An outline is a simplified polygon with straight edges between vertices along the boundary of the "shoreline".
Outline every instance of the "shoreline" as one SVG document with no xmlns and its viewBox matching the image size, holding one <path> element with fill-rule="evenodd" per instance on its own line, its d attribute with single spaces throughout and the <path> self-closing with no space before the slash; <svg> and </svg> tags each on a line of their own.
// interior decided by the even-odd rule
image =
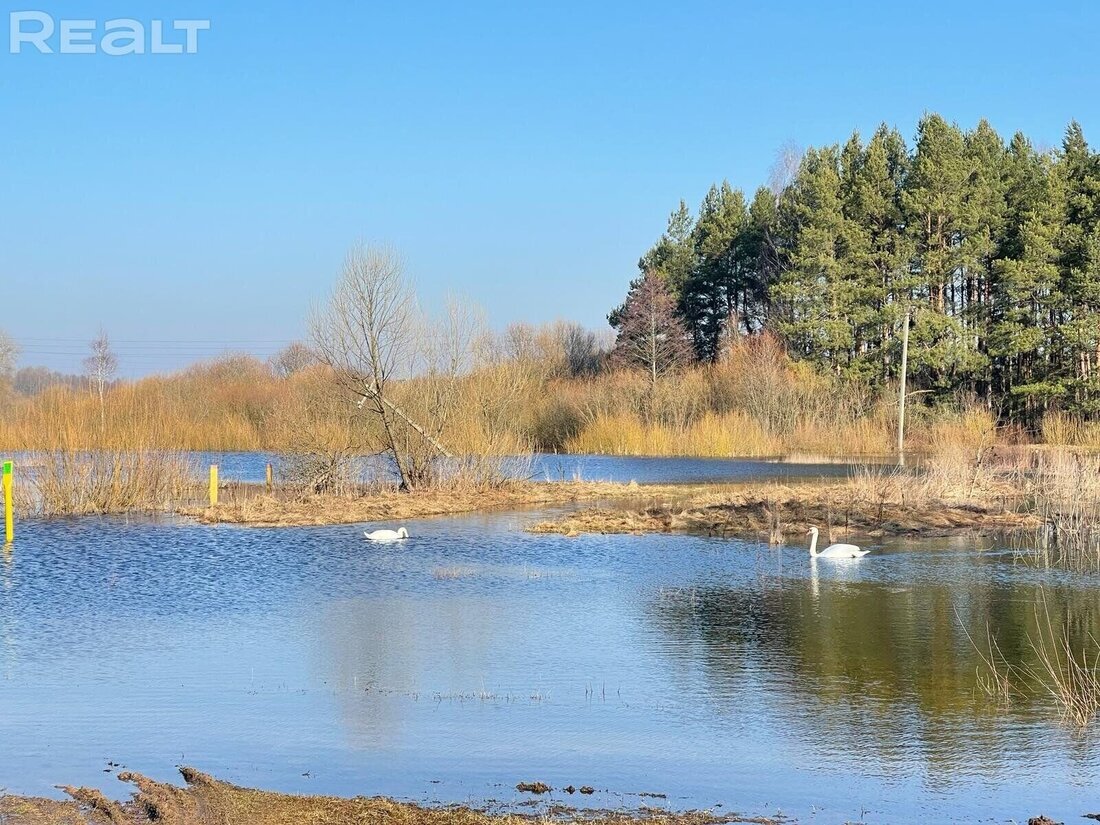
<svg viewBox="0 0 1100 825">
<path fill-rule="evenodd" d="M 527 526 L 527 532 L 573 537 L 585 534 L 683 534 L 760 539 L 775 545 L 798 544 L 811 526 L 818 526 L 829 541 L 856 536 L 877 538 L 910 535 L 941 536 L 1038 528 L 1040 520 L 1031 513 L 1021 512 L 996 503 L 936 501 L 919 504 L 852 498 L 850 486 L 842 483 L 828 487 L 803 488 L 781 485 L 754 485 L 718 491 L 692 491 L 679 501 L 639 508 L 592 507 Z"/>
<path fill-rule="evenodd" d="M 623 502 L 676 497 L 686 492 L 714 489 L 716 485 L 646 485 L 611 482 L 550 482 L 514 482 L 486 488 L 437 489 L 413 492 L 387 490 L 360 495 L 317 495 L 293 498 L 265 493 L 258 485 L 255 493 L 213 506 L 187 506 L 174 509 L 177 515 L 195 520 L 202 524 L 230 524 L 263 528 L 340 525 L 374 522 L 407 520 L 501 510 L 612 500 Z"/>
<path fill-rule="evenodd" d="M 943 536 L 964 533 L 1036 529 L 1041 524 L 1037 516 L 1016 506 L 1015 497 L 1009 493 L 984 491 L 959 498 L 940 496 L 920 499 L 870 490 L 848 478 L 827 481 L 655 484 L 604 482 L 518 482 L 491 488 L 442 489 L 408 493 L 388 490 L 359 495 L 292 498 L 264 492 L 262 488 L 215 506 L 178 507 L 174 513 L 206 525 L 226 524 L 257 528 L 346 525 L 413 520 L 475 513 L 585 504 L 584 509 L 547 518 L 524 527 L 526 533 L 567 535 L 674 533 L 759 539 L 775 544 L 799 543 L 810 526 L 818 526 L 830 540 L 853 536 L 878 537 L 913 535 Z"/>
<path fill-rule="evenodd" d="M 308 822 L 318 825 L 358 825 L 362 823 L 399 823 L 403 825 L 529 825 L 537 822 L 594 825 L 719 825 L 723 823 L 749 823 L 753 825 L 779 825 L 792 820 L 707 811 L 672 812 L 645 806 L 631 812 L 577 809 L 555 800 L 547 800 L 545 813 L 496 812 L 459 805 L 421 805 L 380 796 L 347 798 L 317 795 L 295 795 L 238 787 L 188 767 L 179 767 L 184 787 L 158 782 L 128 770 L 118 774 L 118 780 L 134 785 L 133 799 L 123 802 L 112 801 L 96 788 L 57 786 L 70 798 L 66 800 L 0 795 L 0 821 L 8 825 L 138 825 L 155 822 L 165 825 L 223 825 L 228 822 L 267 825 Z M 551 790 L 545 785 L 521 783 L 516 790 L 531 793 L 532 800 Z"/>
</svg>

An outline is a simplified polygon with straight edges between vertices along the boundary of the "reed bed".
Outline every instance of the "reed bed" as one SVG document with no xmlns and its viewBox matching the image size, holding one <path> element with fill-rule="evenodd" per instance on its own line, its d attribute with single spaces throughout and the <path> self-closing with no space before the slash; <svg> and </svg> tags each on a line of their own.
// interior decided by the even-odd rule
<svg viewBox="0 0 1100 825">
<path fill-rule="evenodd" d="M 540 350 L 538 357 L 490 349 L 445 392 L 453 394 L 446 416 L 437 421 L 439 438 L 456 454 L 505 456 L 540 450 L 626 455 L 754 457 L 801 453 L 829 456 L 891 455 L 896 443 L 896 402 L 891 387 L 871 387 L 817 372 L 789 358 L 775 339 L 763 335 L 737 344 L 722 362 L 692 367 L 653 383 L 638 373 L 623 371 L 569 372 L 560 354 Z M 248 356 L 229 356 L 172 374 L 114 383 L 104 398 L 78 385 L 51 385 L 33 395 L 0 401 L 0 450 L 49 450 L 60 440 L 75 449 L 144 447 L 180 451 L 272 451 L 290 454 L 369 454 L 381 436 L 348 396 L 337 390 L 327 369 L 315 364 L 287 374 Z M 932 408 L 913 403 L 907 444 L 914 453 L 969 448 L 981 440 L 1020 440 L 1021 434 L 996 429 L 989 411 L 964 404 Z M 1100 425 L 1052 414 L 1043 430 L 1051 444 L 1100 446 Z M 428 377 L 393 383 L 394 398 L 416 418 L 429 418 L 437 389 Z"/>
<path fill-rule="evenodd" d="M 20 500 L 21 510 L 34 515 L 57 516 L 104 514 L 143 511 L 171 510 L 196 489 L 187 459 L 181 455 L 157 450 L 115 450 L 91 451 L 57 450 L 32 454 L 32 465 L 24 475 L 26 490 Z"/>
<path fill-rule="evenodd" d="M 1022 557 L 1045 566 L 1058 566 L 1078 571 L 1100 571 L 1100 456 L 1063 449 L 1036 451 L 1024 457 L 1014 470 L 1014 479 L 1027 501 L 1027 505 L 1037 518 L 1038 526 L 1016 536 L 1017 547 Z"/>
<path fill-rule="evenodd" d="M 1050 446 L 1087 448 L 1100 451 L 1100 421 L 1091 421 L 1057 412 L 1049 413 L 1043 420 L 1041 431 L 1042 441 Z"/>
</svg>

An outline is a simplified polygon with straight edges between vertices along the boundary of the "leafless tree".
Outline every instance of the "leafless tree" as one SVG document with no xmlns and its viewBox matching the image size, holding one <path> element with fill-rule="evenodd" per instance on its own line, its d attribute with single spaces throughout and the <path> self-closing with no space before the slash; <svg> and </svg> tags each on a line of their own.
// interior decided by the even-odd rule
<svg viewBox="0 0 1100 825">
<path fill-rule="evenodd" d="M 623 307 L 616 344 L 612 354 L 612 361 L 620 366 L 643 370 L 649 377 L 653 388 L 663 375 L 688 363 L 691 358 L 691 349 L 687 334 L 677 314 L 675 300 L 660 275 L 650 270 L 632 288 Z"/>
<path fill-rule="evenodd" d="M 391 249 L 358 245 L 347 254 L 342 275 L 326 307 L 311 318 L 312 341 L 321 361 L 330 368 L 339 384 L 358 398 L 359 407 L 375 416 L 383 435 L 382 451 L 390 456 L 406 490 L 425 485 L 430 480 L 431 464 L 423 460 L 422 444 L 427 443 L 438 456 L 451 456 L 439 439 L 440 426 L 416 421 L 394 399 L 397 379 L 410 378 L 424 350 L 422 337 L 425 327 L 420 321 L 413 294 L 406 282 L 401 258 Z"/>
<path fill-rule="evenodd" d="M 558 326 L 558 335 L 564 358 L 565 371 L 569 377 L 578 377 L 594 374 L 598 370 L 602 354 L 598 342 L 597 335 L 579 324 L 566 322 Z"/>
<path fill-rule="evenodd" d="M 269 359 L 269 365 L 273 374 L 278 378 L 285 379 L 319 363 L 318 357 L 314 350 L 302 342 L 294 341 Z"/>
<path fill-rule="evenodd" d="M 5 385 L 10 382 L 15 372 L 15 368 L 18 357 L 20 351 L 14 340 L 4 331 L 0 330 L 0 385 Z"/>
<path fill-rule="evenodd" d="M 769 188 L 776 199 L 783 193 L 796 177 L 805 153 L 801 146 L 793 141 L 787 141 L 777 150 L 776 157 L 769 171 Z"/>
<path fill-rule="evenodd" d="M 118 369 L 118 360 L 111 346 L 109 338 L 105 331 L 101 330 L 97 337 L 89 345 L 91 353 L 83 362 L 85 373 L 98 396 L 100 405 L 101 425 L 106 429 L 106 392 Z"/>
</svg>

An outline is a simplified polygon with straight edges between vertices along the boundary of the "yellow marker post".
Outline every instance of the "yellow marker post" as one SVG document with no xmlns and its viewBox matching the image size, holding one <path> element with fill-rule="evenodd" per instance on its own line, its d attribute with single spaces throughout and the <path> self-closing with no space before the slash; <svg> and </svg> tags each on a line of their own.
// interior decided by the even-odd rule
<svg viewBox="0 0 1100 825">
<path fill-rule="evenodd" d="M 218 465 L 212 464 L 210 467 L 210 471 L 209 492 L 210 504 L 212 507 L 217 505 L 218 501 Z"/>
<path fill-rule="evenodd" d="M 4 505 L 5 527 L 5 544 L 12 544 L 14 539 L 13 496 L 13 461 L 7 461 L 3 462 L 2 479 Z"/>
</svg>

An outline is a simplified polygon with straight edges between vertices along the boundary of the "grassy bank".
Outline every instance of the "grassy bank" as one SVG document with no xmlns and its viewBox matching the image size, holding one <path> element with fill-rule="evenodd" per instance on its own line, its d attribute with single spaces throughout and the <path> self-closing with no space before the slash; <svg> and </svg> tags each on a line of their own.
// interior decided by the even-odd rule
<svg viewBox="0 0 1100 825">
<path fill-rule="evenodd" d="M 665 502 L 641 507 L 592 507 L 558 518 L 539 522 L 527 528 L 532 532 L 574 536 L 586 533 L 627 534 L 685 532 L 708 535 L 755 538 L 775 544 L 801 544 L 809 526 L 819 526 L 830 542 L 853 536 L 944 535 L 967 531 L 981 532 L 1034 529 L 1040 524 L 1033 514 L 998 503 L 973 501 L 968 503 L 910 502 L 873 497 L 855 498 L 857 485 L 835 484 L 822 488 L 807 486 L 758 485 L 728 490 L 688 491 Z"/>
<path fill-rule="evenodd" d="M 608 533 L 687 532 L 760 538 L 774 544 L 801 543 L 809 526 L 818 526 L 831 541 L 848 536 L 877 536 L 909 534 L 940 535 L 963 531 L 1039 531 L 1048 515 L 1038 505 L 1040 489 L 1046 492 L 1050 512 L 1058 511 L 1070 498 L 1052 498 L 1059 487 L 1063 490 L 1080 489 L 1069 474 L 1071 468 L 1079 465 L 1058 454 L 985 451 L 971 455 L 955 452 L 938 455 L 917 470 L 869 465 L 850 478 L 794 484 L 757 484 L 713 488 L 686 487 L 664 494 L 664 500 L 633 507 L 594 507 L 530 526 L 532 532 L 565 534 Z M 1100 513 L 1100 494 L 1088 505 Z"/>
<path fill-rule="evenodd" d="M 525 815 L 494 815 L 462 806 L 426 807 L 379 798 L 357 797 L 353 799 L 319 796 L 293 796 L 242 788 L 218 781 L 189 767 L 180 769 L 187 786 L 181 788 L 151 780 L 138 774 L 122 773 L 119 778 L 136 786 L 134 798 L 128 803 L 115 803 L 93 788 L 64 788 L 72 800 L 64 802 L 39 799 L 0 796 L 0 821 L 8 825 L 133 825 L 155 822 L 165 825 L 225 825 L 230 822 L 251 825 L 295 825 L 306 822 L 315 825 L 362 825 L 369 823 L 400 825 L 530 825 L 534 823 L 587 823 L 591 825 L 626 825 L 645 822 L 651 825 L 713 825 L 738 822 L 771 825 L 775 820 L 698 812 L 675 814 L 643 809 L 634 814 L 581 812 L 559 803 L 544 817 Z"/>
<path fill-rule="evenodd" d="M 222 523 L 264 527 L 346 524 L 384 520 L 399 521 L 491 510 L 543 506 L 604 499 L 619 501 L 626 500 L 649 503 L 677 494 L 683 489 L 675 486 L 645 486 L 604 482 L 538 482 L 516 481 L 492 486 L 458 485 L 404 493 L 391 486 L 368 488 L 342 495 L 321 495 L 299 496 L 266 492 L 262 488 L 243 486 L 234 491 L 233 496 L 215 507 L 199 506 L 178 508 L 179 513 L 207 524 Z"/>
</svg>

